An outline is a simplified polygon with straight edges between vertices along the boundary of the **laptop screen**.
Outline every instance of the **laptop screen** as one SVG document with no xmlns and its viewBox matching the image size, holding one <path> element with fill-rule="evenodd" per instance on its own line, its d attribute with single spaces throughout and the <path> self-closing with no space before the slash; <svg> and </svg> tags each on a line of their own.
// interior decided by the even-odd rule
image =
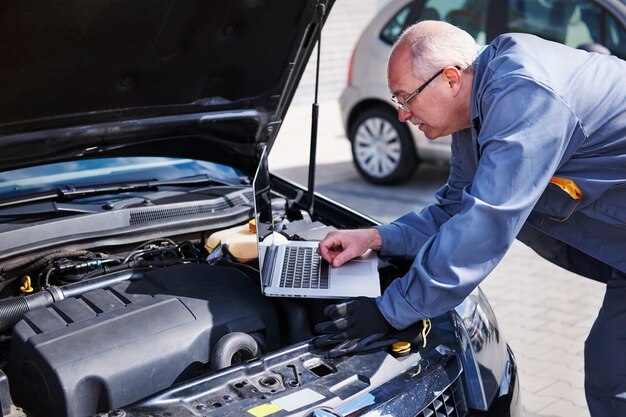
<svg viewBox="0 0 626 417">
<path fill-rule="evenodd" d="M 266 287 L 269 283 L 270 278 L 271 262 L 267 262 L 268 258 L 273 260 L 272 256 L 267 256 L 266 249 L 271 249 L 273 254 L 273 233 L 272 221 L 273 219 L 271 201 L 270 176 L 267 155 L 267 147 L 263 146 L 257 170 L 254 177 L 252 186 L 254 197 L 254 212 L 256 224 L 256 234 L 259 257 L 261 281 L 262 287 Z M 262 245 L 261 243 L 265 238 L 269 239 Z"/>
</svg>

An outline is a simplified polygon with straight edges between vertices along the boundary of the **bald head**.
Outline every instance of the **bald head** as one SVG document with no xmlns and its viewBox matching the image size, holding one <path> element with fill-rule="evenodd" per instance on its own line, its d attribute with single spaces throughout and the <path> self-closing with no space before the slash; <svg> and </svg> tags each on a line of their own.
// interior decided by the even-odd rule
<svg viewBox="0 0 626 417">
<path fill-rule="evenodd" d="M 477 46 L 473 37 L 463 30 L 446 22 L 438 21 L 421 21 L 407 28 L 398 39 L 394 45 L 389 60 L 389 65 L 398 58 L 410 61 L 413 75 L 422 79 L 442 68 L 448 66 L 457 66 L 466 71 L 472 71 L 477 54 Z"/>
</svg>

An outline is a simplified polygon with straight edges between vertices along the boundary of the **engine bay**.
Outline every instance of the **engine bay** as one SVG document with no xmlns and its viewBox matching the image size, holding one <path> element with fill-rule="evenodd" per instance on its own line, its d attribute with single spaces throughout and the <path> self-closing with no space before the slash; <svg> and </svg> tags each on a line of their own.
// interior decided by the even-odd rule
<svg viewBox="0 0 626 417">
<path fill-rule="evenodd" d="M 11 399 L 29 416 L 85 416 L 125 406 L 174 385 L 266 354 L 312 337 L 311 315 L 323 310 L 324 300 L 299 300 L 264 297 L 261 293 L 257 258 L 244 262 L 231 254 L 227 243 L 221 244 L 210 253 L 206 248 L 211 232 L 148 240 L 140 245 L 91 249 L 53 249 L 0 264 L 3 278 L 0 305 L 0 329 L 3 333 L 0 347 L 2 378 L 8 379 Z M 297 219 L 292 223 L 294 232 L 306 235 L 309 230 L 318 233 L 327 226 L 309 220 Z"/>
<path fill-rule="evenodd" d="M 49 416 L 88 416 L 128 407 L 150 408 L 154 397 L 177 395 L 179 387 L 186 387 L 185 397 L 193 403 L 196 382 L 205 392 L 205 404 L 220 416 L 220 408 L 228 405 L 237 416 L 237 402 L 244 400 L 252 406 L 269 394 L 300 389 L 308 374 L 310 383 L 324 385 L 328 375 L 350 379 L 351 370 L 369 361 L 366 357 L 324 359 L 324 351 L 312 343 L 314 324 L 325 320 L 322 311 L 333 300 L 312 298 L 266 297 L 262 293 L 255 233 L 250 228 L 250 197 L 244 192 L 238 191 L 239 200 L 228 210 L 236 214 L 227 222 L 219 210 L 201 214 L 213 228 L 199 230 L 195 213 L 189 210 L 153 221 L 150 227 L 115 238 L 80 239 L 73 228 L 67 235 L 78 236 L 72 243 L 51 246 L 23 253 L 0 262 L 0 394 L 3 415 L 40 417 Z M 288 240 L 321 240 L 338 222 L 319 216 L 313 218 L 290 198 L 275 194 L 271 199 L 273 216 L 271 226 L 261 222 L 263 228 L 271 227 Z M 404 264 L 395 261 L 378 265 L 382 288 L 400 274 Z M 381 364 L 368 364 L 385 375 L 389 353 L 379 351 Z M 164 212 L 169 204 L 197 205 L 196 199 L 182 204 L 178 198 L 154 208 Z M 359 223 L 333 213 L 341 227 L 348 227 Z M 163 400 L 169 411 L 171 400 Z M 360 389 L 368 389 L 369 385 L 358 384 Z M 257 375 L 252 381 L 247 374 Z"/>
</svg>

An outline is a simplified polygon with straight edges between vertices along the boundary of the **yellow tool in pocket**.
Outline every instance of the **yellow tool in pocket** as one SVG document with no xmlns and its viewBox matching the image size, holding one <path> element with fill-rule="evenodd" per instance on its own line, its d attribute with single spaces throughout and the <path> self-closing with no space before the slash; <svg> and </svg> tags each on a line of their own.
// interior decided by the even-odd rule
<svg viewBox="0 0 626 417">
<path fill-rule="evenodd" d="M 554 184 L 560 187 L 564 191 L 572 198 L 579 201 L 582 197 L 582 192 L 575 182 L 573 180 L 564 178 L 556 177 L 551 177 L 550 183 Z"/>
<path fill-rule="evenodd" d="M 576 200 L 576 202 L 573 206 L 569 212 L 566 217 L 560 218 L 549 216 L 554 220 L 562 222 L 567 221 L 572 214 L 578 206 L 583 196 L 582 192 L 575 182 L 573 180 L 564 178 L 556 177 L 551 177 L 550 183 L 554 184 L 560 188 L 570 196 L 574 200 Z"/>
</svg>

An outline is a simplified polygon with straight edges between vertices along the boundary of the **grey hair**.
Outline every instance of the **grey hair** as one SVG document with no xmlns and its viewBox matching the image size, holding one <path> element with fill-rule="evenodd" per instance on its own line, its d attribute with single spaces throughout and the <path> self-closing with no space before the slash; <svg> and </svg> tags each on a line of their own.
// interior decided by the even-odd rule
<svg viewBox="0 0 626 417">
<path fill-rule="evenodd" d="M 394 45 L 394 51 L 398 46 L 410 45 L 413 74 L 417 77 L 426 80 L 439 70 L 448 66 L 457 66 L 466 71 L 473 72 L 474 64 L 478 54 L 478 47 L 473 37 L 465 31 L 447 22 L 426 20 L 417 23 L 407 28 L 398 39 Z"/>
</svg>

